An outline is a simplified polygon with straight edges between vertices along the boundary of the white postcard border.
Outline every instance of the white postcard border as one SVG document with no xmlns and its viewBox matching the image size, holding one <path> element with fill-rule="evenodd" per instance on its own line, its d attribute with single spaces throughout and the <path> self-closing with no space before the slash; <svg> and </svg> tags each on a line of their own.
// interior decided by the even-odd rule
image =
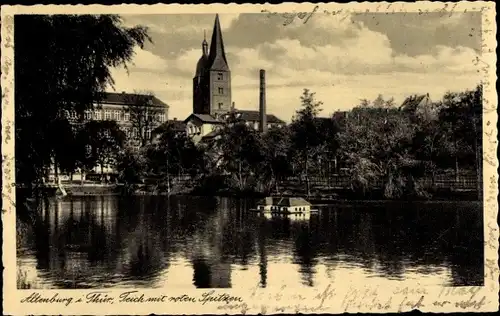
<svg viewBox="0 0 500 316">
<path fill-rule="evenodd" d="M 497 201 L 498 191 L 497 129 L 496 56 L 496 45 L 495 2 L 460 2 L 452 3 L 420 1 L 416 3 L 359 3 L 337 4 L 285 3 L 278 5 L 229 4 L 191 5 L 116 5 L 112 6 L 96 5 L 75 5 L 1 6 L 2 57 L 1 61 L 2 113 L 2 161 L 3 175 L 2 197 L 4 207 L 2 211 L 3 229 L 3 255 L 4 271 L 3 304 L 5 313 L 17 315 L 26 314 L 100 315 L 107 314 L 188 314 L 293 313 L 297 312 L 306 313 L 372 312 L 377 313 L 407 311 L 417 308 L 422 311 L 433 312 L 498 311 L 498 230 L 497 219 L 498 205 Z M 405 285 L 397 288 L 385 288 L 379 284 L 356 284 L 346 280 L 321 288 L 297 291 L 292 288 L 273 288 L 261 289 L 250 283 L 247 288 L 220 290 L 149 289 L 139 291 L 146 296 L 157 297 L 164 295 L 183 299 L 152 303 L 85 303 L 88 294 L 97 290 L 16 290 L 15 209 L 15 191 L 13 185 L 15 181 L 14 146 L 14 73 L 13 14 L 95 13 L 138 14 L 213 13 L 259 13 L 263 10 L 270 12 L 329 12 L 335 14 L 354 12 L 438 12 L 445 14 L 468 11 L 482 11 L 483 48 L 481 60 L 477 60 L 478 69 L 484 73 L 484 93 L 483 136 L 484 160 L 483 165 L 484 187 L 485 283 L 482 287 L 422 287 L 417 284 Z M 73 304 L 39 303 L 35 304 L 21 303 L 21 300 L 35 291 L 46 297 L 51 297 L 57 293 L 60 297 L 73 297 Z M 117 297 L 126 290 L 106 290 L 109 297 Z M 203 297 L 220 297 L 218 302 L 207 301 L 203 304 Z M 185 297 L 194 298 L 194 303 Z"/>
</svg>

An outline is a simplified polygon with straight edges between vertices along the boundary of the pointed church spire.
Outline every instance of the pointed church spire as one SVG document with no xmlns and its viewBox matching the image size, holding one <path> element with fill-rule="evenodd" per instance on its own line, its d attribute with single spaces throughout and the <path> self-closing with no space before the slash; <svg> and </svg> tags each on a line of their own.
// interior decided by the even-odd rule
<svg viewBox="0 0 500 316">
<path fill-rule="evenodd" d="M 208 56 L 208 44 L 206 40 L 206 30 L 204 30 L 204 39 L 202 43 L 202 48 L 203 54 L 204 56 Z"/>
<path fill-rule="evenodd" d="M 220 25 L 219 18 L 218 14 L 216 14 L 212 36 L 210 48 L 209 59 L 209 65 L 210 69 L 214 70 L 218 70 L 229 71 L 229 68 L 225 54 L 224 45 L 222 37 L 222 33 Z"/>
</svg>

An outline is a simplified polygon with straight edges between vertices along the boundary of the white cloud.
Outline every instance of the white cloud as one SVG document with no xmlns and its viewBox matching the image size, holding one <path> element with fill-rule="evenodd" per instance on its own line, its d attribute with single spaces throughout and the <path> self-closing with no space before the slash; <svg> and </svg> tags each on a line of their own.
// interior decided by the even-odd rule
<svg viewBox="0 0 500 316">
<path fill-rule="evenodd" d="M 324 115 L 330 114 L 337 109 L 343 110 L 356 106 L 361 98 L 374 99 L 379 94 L 394 98 L 401 103 L 407 95 L 415 93 L 430 93 L 432 99 L 439 99 L 448 90 L 458 91 L 473 88 L 480 79 L 473 62 L 477 54 L 471 48 L 439 46 L 425 54 L 414 56 L 395 54 L 387 35 L 369 30 L 361 23 L 353 23 L 349 17 L 316 15 L 304 27 L 311 27 L 311 36 L 327 31 L 337 34 L 334 41 L 308 45 L 290 35 L 273 41 L 261 43 L 251 48 L 238 48 L 226 43 L 226 48 L 232 73 L 233 100 L 240 109 L 258 109 L 258 97 L 259 69 L 266 69 L 268 111 L 286 120 L 290 119 L 300 104 L 299 98 L 303 88 L 308 88 L 317 93 L 317 98 L 324 102 Z M 137 50 L 129 76 L 122 70 L 112 71 L 118 91 L 132 91 L 143 90 L 152 91 L 170 106 L 170 117 L 185 118 L 192 110 L 192 78 L 202 49 L 187 49 L 176 57 L 158 56 L 144 50 Z M 238 17 L 234 15 L 220 15 L 222 28 L 228 28 Z M 199 27 L 180 27 L 179 32 L 199 32 Z M 300 20 L 289 27 L 298 29 Z"/>
<path fill-rule="evenodd" d="M 427 72 L 438 72 L 442 71 L 460 74 L 471 74 L 476 73 L 478 68 L 474 63 L 475 58 L 478 56 L 473 49 L 464 47 L 455 47 L 455 48 L 443 46 L 437 46 L 432 54 L 428 54 L 411 57 L 404 55 L 395 56 L 394 60 L 395 66 L 403 66 L 412 69 L 419 70 L 426 69 Z"/>
<path fill-rule="evenodd" d="M 186 51 L 175 59 L 170 61 L 173 66 L 179 70 L 183 71 L 184 73 L 194 75 L 196 68 L 197 63 L 200 58 L 202 53 L 200 49 L 191 49 Z"/>
<path fill-rule="evenodd" d="M 223 30 L 228 29 L 231 27 L 235 20 L 236 20 L 239 18 L 240 14 L 220 14 L 219 17 L 221 28 Z"/>
<path fill-rule="evenodd" d="M 360 26 L 359 22 L 358 24 L 353 24 L 350 13 L 346 12 L 347 13 L 333 14 L 323 14 L 325 13 L 314 14 L 305 22 L 306 18 L 302 19 L 295 17 L 292 23 L 288 24 L 287 27 L 294 28 L 299 28 L 304 27 L 309 29 L 313 34 L 315 30 L 319 30 L 337 33 L 341 34 L 350 29 Z"/>
<path fill-rule="evenodd" d="M 343 74 L 347 73 L 354 74 L 400 71 L 411 69 L 417 72 L 455 72 L 461 74 L 465 72 L 473 74 L 476 70 L 473 61 L 477 55 L 471 48 L 459 47 L 454 48 L 442 46 L 438 46 L 434 51 L 427 54 L 413 57 L 404 55 L 395 55 L 386 36 L 379 33 L 366 30 L 360 30 L 357 37 L 345 39 L 341 44 L 307 47 L 303 45 L 297 39 L 280 39 L 272 43 L 264 43 L 255 47 L 230 51 L 237 58 L 230 68 L 243 74 L 248 74 L 259 68 L 263 68 L 270 71 L 283 72 L 283 68 L 293 69 L 297 71 L 293 76 L 304 77 L 302 73 L 314 70 L 336 74 Z"/>
<path fill-rule="evenodd" d="M 168 66 L 167 62 L 163 58 L 152 53 L 146 50 L 137 47 L 134 51 L 134 56 L 132 60 L 132 66 L 138 69 L 156 71 L 160 71 L 165 70 Z"/>
</svg>

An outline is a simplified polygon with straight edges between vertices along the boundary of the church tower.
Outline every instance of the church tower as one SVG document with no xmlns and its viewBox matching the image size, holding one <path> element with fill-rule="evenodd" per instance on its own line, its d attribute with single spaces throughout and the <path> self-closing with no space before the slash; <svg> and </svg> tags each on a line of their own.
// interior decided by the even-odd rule
<svg viewBox="0 0 500 316">
<path fill-rule="evenodd" d="M 193 79 L 193 113 L 198 114 L 208 113 L 209 109 L 209 97 L 208 99 L 209 85 L 206 76 L 207 72 L 206 70 L 208 62 L 208 44 L 205 37 L 202 43 L 202 55 L 199 60 L 196 67 L 196 71 L 195 75 Z"/>
<path fill-rule="evenodd" d="M 225 114 L 231 110 L 231 73 L 227 62 L 218 13 L 215 19 L 209 53 L 207 50 L 208 44 L 205 38 L 202 44 L 202 55 L 198 62 L 195 75 L 193 79 L 193 113 L 198 114 L 209 114 L 217 118 L 221 114 Z"/>
</svg>

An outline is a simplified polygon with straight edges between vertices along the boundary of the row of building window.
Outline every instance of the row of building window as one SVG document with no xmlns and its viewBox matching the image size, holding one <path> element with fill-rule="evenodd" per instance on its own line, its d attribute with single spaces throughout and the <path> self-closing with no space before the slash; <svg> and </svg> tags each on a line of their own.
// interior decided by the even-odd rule
<svg viewBox="0 0 500 316">
<path fill-rule="evenodd" d="M 141 138 L 141 134 L 137 128 L 133 127 L 128 127 L 130 128 L 122 128 L 126 135 L 127 139 L 136 139 Z M 150 139 L 151 137 L 151 129 L 150 131 L 149 129 L 145 131 L 145 135 L 147 139 Z M 106 137 L 110 137 L 110 134 L 108 130 L 106 130 L 105 129 L 104 134 Z"/>
<path fill-rule="evenodd" d="M 190 135 L 198 133 L 201 133 L 201 127 L 195 126 L 189 126 L 188 129 L 188 134 Z"/>
<path fill-rule="evenodd" d="M 247 121 L 246 124 L 247 126 L 252 127 L 252 124 L 254 129 L 258 129 L 259 127 L 259 122 L 255 121 Z M 282 126 L 281 124 L 275 124 L 269 123 L 268 122 L 267 127 L 270 128 L 274 126 L 275 126 L 279 128 L 283 127 Z"/>
<path fill-rule="evenodd" d="M 128 139 L 137 139 L 141 138 L 141 134 L 137 128 L 125 128 L 124 131 L 127 138 Z M 146 139 L 150 139 L 151 137 L 151 130 L 145 130 L 145 135 Z"/>
<path fill-rule="evenodd" d="M 84 117 L 85 120 L 108 120 L 123 121 L 125 122 L 130 121 L 130 115 L 127 111 L 113 110 L 106 110 L 102 111 L 96 110 L 92 112 L 88 111 L 85 112 Z M 167 116 L 163 113 L 157 114 L 156 120 L 161 123 L 165 122 Z M 74 112 L 70 114 L 70 119 L 77 119 L 77 115 Z M 147 118 L 147 112 L 146 115 Z"/>
</svg>

